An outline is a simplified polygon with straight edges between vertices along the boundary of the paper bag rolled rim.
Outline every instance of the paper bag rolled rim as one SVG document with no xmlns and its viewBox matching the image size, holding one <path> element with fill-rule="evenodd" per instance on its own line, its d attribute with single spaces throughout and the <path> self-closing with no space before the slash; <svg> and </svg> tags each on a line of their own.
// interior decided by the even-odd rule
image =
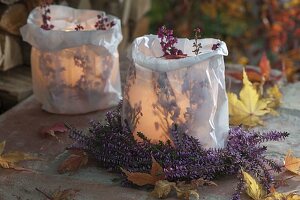
<svg viewBox="0 0 300 200">
<path fill-rule="evenodd" d="M 40 27 L 42 23 L 42 10 L 38 7 L 32 10 L 27 20 L 27 24 L 21 27 L 20 31 L 24 41 L 29 43 L 36 48 L 43 51 L 55 51 L 63 49 L 77 47 L 83 45 L 89 45 L 104 46 L 110 53 L 114 53 L 117 49 L 118 44 L 122 41 L 121 22 L 117 17 L 110 15 L 106 15 L 109 20 L 114 20 L 115 24 L 113 27 L 108 30 L 92 30 L 97 20 L 97 14 L 106 14 L 102 11 L 88 10 L 76 9 L 65 6 L 51 5 L 50 10 L 51 22 L 54 26 L 54 30 L 45 30 Z M 88 30 L 79 31 L 75 31 L 75 27 L 78 24 L 88 27 Z M 72 26 L 72 30 L 70 31 L 70 26 Z M 65 30 L 69 28 L 69 31 Z"/>
<path fill-rule="evenodd" d="M 197 55 L 193 52 L 194 49 L 193 44 L 194 40 L 189 40 L 185 38 L 180 38 L 175 46 L 183 51 L 183 53 L 187 54 L 187 57 L 178 59 L 166 59 L 162 57 L 163 55 L 160 44 L 160 39 L 155 35 L 148 35 L 136 38 L 132 45 L 131 50 L 129 53 L 129 58 L 133 60 L 133 62 L 138 64 L 143 67 L 156 71 L 165 72 L 174 70 L 194 65 L 205 60 L 217 55 L 227 56 L 228 52 L 226 44 L 222 41 L 217 39 L 209 38 L 197 40 L 201 43 L 202 47 L 200 50 L 201 53 Z M 221 45 L 215 50 L 211 49 L 213 45 L 218 43 Z"/>
</svg>

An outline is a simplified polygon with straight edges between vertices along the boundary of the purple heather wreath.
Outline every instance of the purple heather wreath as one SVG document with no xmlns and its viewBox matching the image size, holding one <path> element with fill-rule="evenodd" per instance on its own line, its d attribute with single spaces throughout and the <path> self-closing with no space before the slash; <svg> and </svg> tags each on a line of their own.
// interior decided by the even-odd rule
<svg viewBox="0 0 300 200">
<path fill-rule="evenodd" d="M 152 157 L 162 166 L 165 174 L 168 181 L 188 181 L 200 178 L 211 180 L 227 175 L 236 175 L 239 181 L 232 199 L 239 200 L 244 184 L 240 171 L 242 169 L 255 175 L 267 190 L 269 190 L 274 180 L 271 172 L 281 172 L 281 166 L 270 159 L 266 158 L 265 154 L 267 147 L 261 144 L 267 141 L 279 141 L 284 139 L 289 135 L 287 132 L 271 131 L 262 133 L 246 130 L 241 127 L 231 127 L 229 131 L 229 135 L 226 147 L 222 149 L 204 149 L 201 145 L 199 140 L 187 135 L 181 130 L 181 126 L 174 124 L 169 132 L 173 138 L 173 144 L 169 141 L 165 143 L 161 142 L 154 144 L 141 133 L 138 133 L 143 142 L 136 141 L 126 121 L 122 122 L 121 115 L 122 101 L 115 110 L 107 112 L 105 122 L 101 122 L 91 121 L 88 134 L 69 126 L 70 136 L 75 142 L 69 149 L 81 149 L 85 151 L 95 158 L 101 166 L 116 172 L 121 172 L 121 168 L 125 169 L 131 172 L 147 172 L 151 169 Z"/>
</svg>

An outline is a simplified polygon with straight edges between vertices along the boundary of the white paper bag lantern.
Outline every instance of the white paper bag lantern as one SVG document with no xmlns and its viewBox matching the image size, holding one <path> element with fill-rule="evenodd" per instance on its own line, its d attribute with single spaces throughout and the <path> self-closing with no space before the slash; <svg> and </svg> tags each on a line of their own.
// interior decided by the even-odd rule
<svg viewBox="0 0 300 200">
<path fill-rule="evenodd" d="M 202 48 L 200 50 L 200 54 L 196 56 L 193 51 L 193 44 L 194 40 L 179 39 L 176 47 L 186 53 L 188 57 L 179 59 L 166 59 L 162 57 L 163 53 L 160 46 L 160 42 L 156 35 L 149 35 L 135 39 L 132 48 L 131 56 L 133 64 L 130 69 L 128 75 L 124 93 L 123 108 L 123 117 L 129 124 L 134 133 L 135 137 L 137 132 L 143 132 L 152 142 L 165 141 L 172 138 L 169 134 L 171 126 L 174 122 L 186 128 L 186 133 L 200 140 L 205 148 L 220 148 L 224 147 L 229 128 L 228 111 L 228 103 L 225 86 L 225 77 L 224 73 L 225 69 L 223 56 L 228 54 L 227 48 L 224 42 L 214 39 L 201 39 Z M 212 50 L 213 44 L 219 44 L 217 50 Z"/>
<path fill-rule="evenodd" d="M 20 29 L 23 39 L 32 45 L 31 60 L 32 69 L 33 87 L 35 96 L 42 104 L 42 108 L 48 112 L 64 114 L 73 114 L 90 112 L 101 109 L 105 109 L 118 104 L 121 97 L 121 90 L 119 70 L 119 57 L 117 49 L 118 45 L 122 39 L 120 20 L 113 16 L 107 15 L 108 19 L 114 21 L 115 25 L 107 30 L 95 30 L 95 24 L 98 20 L 97 15 L 105 15 L 105 13 L 99 11 L 85 10 L 78 10 L 63 6 L 50 6 L 51 14 L 51 23 L 55 27 L 51 30 L 44 30 L 40 28 L 42 24 L 41 8 L 34 9 L 30 14 L 26 25 Z M 75 31 L 75 27 L 79 24 L 85 28 L 80 31 Z"/>
</svg>

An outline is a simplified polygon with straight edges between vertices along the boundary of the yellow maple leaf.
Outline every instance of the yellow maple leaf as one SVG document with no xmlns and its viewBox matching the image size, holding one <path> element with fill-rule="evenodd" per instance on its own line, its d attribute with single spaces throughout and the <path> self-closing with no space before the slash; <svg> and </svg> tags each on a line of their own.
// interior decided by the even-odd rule
<svg viewBox="0 0 300 200">
<path fill-rule="evenodd" d="M 246 192 L 252 199 L 257 200 L 261 200 L 265 197 L 266 193 L 266 192 L 263 188 L 261 184 L 256 181 L 251 175 L 246 172 L 242 170 L 243 178 L 245 182 L 246 186 Z"/>
<path fill-rule="evenodd" d="M 139 172 L 130 172 L 126 170 L 121 168 L 122 172 L 126 175 L 128 180 L 137 185 L 141 186 L 149 184 L 154 185 L 155 185 L 156 182 L 160 180 L 164 180 L 165 179 L 165 175 L 163 171 L 163 169 L 157 161 L 152 157 L 152 165 L 150 173 L 151 174 Z"/>
<path fill-rule="evenodd" d="M 300 158 L 294 157 L 292 153 L 292 151 L 288 151 L 288 152 L 285 158 L 284 163 L 286 169 L 296 174 L 300 175 Z"/>
<path fill-rule="evenodd" d="M 248 79 L 246 72 L 243 69 L 243 87 L 239 94 L 240 99 L 238 99 L 237 95 L 233 93 L 228 92 L 229 110 L 230 120 L 230 124 L 234 125 L 238 125 L 242 124 L 246 126 L 252 127 L 258 125 L 263 125 L 263 121 L 259 118 L 271 112 L 269 105 L 271 103 L 270 99 L 266 98 L 261 98 L 256 89 Z"/>
<path fill-rule="evenodd" d="M 31 170 L 20 167 L 16 166 L 15 164 L 21 161 L 28 160 L 38 160 L 39 158 L 31 156 L 31 155 L 26 153 L 15 151 L 16 152 L 3 153 L 4 151 L 6 142 L 4 141 L 0 143 L 0 167 L 7 169 L 24 170 L 29 171 Z"/>
</svg>

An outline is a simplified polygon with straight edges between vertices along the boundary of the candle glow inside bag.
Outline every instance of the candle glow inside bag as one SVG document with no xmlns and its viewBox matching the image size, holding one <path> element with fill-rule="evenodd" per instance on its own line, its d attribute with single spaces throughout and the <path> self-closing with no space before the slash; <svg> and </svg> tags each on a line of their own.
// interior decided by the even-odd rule
<svg viewBox="0 0 300 200">
<path fill-rule="evenodd" d="M 176 47 L 188 55 L 186 58 L 176 59 L 166 59 L 162 57 L 163 53 L 160 46 L 160 40 L 154 35 L 147 35 L 134 40 L 130 57 L 132 61 L 132 65 L 129 70 L 124 91 L 123 108 L 123 119 L 127 121 L 137 140 L 137 132 L 141 132 L 153 142 L 173 140 L 169 133 L 173 123 L 175 123 L 185 128 L 187 134 L 197 138 L 205 148 L 223 148 L 228 135 L 229 126 L 228 113 L 228 103 L 225 85 L 225 68 L 223 56 L 228 55 L 226 44 L 220 40 L 212 39 L 201 39 L 202 48 L 200 48 L 200 54 L 195 55 L 193 45 L 194 40 L 182 39 L 178 39 Z M 212 50 L 212 46 L 218 42 L 219 46 L 216 50 Z"/>
<path fill-rule="evenodd" d="M 21 32 L 23 39 L 32 45 L 31 60 L 34 96 L 42 103 L 42 108 L 49 112 L 63 114 L 72 114 L 85 113 L 101 109 L 105 109 L 117 105 L 121 98 L 121 87 L 119 71 L 119 57 L 117 49 L 118 45 L 122 39 L 120 20 L 113 16 L 107 15 L 108 19 L 114 21 L 115 25 L 107 30 L 95 30 L 95 24 L 98 20 L 97 15 L 106 15 L 103 12 L 90 10 L 79 10 L 64 6 L 49 6 L 51 12 L 51 23 L 55 27 L 51 30 L 45 30 L 41 29 L 42 21 L 41 9 L 37 8 L 32 11 L 29 16 L 26 25 L 21 28 Z M 85 30 L 75 31 L 75 27 L 80 24 Z"/>
</svg>

